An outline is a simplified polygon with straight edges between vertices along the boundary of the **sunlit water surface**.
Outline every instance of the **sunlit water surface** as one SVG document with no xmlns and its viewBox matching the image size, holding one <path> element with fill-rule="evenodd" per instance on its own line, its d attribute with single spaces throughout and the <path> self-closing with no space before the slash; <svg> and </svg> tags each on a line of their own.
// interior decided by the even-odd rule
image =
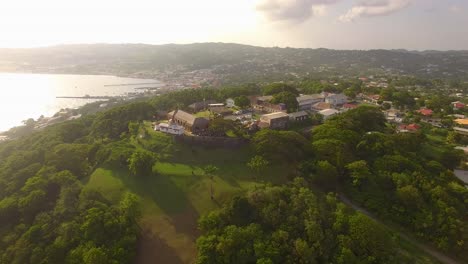
<svg viewBox="0 0 468 264">
<path fill-rule="evenodd" d="M 42 115 L 47 116 L 51 116 L 57 112 L 64 108 L 77 108 L 94 100 L 76 99 L 58 99 L 57 96 L 110 96 L 123 95 L 129 92 L 136 92 L 135 88 L 141 87 L 156 86 L 140 83 L 156 83 L 156 80 L 125 78 L 112 76 L 96 75 L 69 75 L 47 74 L 22 74 L 0 73 L 0 131 L 4 131 L 14 126 L 20 125 L 21 121 L 31 118 L 36 119 Z M 134 84 L 126 86 L 105 86 L 117 84 Z"/>
</svg>

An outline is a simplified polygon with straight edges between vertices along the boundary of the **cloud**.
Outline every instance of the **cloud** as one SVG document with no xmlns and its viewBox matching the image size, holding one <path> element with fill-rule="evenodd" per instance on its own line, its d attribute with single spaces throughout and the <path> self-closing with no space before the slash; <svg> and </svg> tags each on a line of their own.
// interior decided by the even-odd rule
<svg viewBox="0 0 468 264">
<path fill-rule="evenodd" d="M 345 14 L 339 17 L 339 20 L 343 22 L 349 22 L 353 21 L 358 18 L 363 17 L 384 16 L 396 12 L 405 8 L 410 5 L 413 0 L 362 0 L 359 4 L 354 6 Z"/>
<path fill-rule="evenodd" d="M 302 22 L 313 16 L 317 16 L 324 15 L 326 11 L 326 6 L 334 4 L 342 0 L 260 0 L 256 7 L 257 11 L 263 12 L 267 19 L 274 21 L 279 21 Z"/>
</svg>

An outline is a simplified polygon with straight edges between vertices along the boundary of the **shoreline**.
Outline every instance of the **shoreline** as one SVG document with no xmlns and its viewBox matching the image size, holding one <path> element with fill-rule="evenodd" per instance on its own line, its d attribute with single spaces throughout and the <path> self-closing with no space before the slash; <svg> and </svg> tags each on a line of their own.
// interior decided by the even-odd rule
<svg viewBox="0 0 468 264">
<path fill-rule="evenodd" d="M 98 99 L 93 97 L 100 97 L 102 96 L 92 96 L 93 101 L 84 103 L 77 107 L 70 106 L 69 108 L 64 108 L 58 109 L 53 113 L 45 114 L 39 112 L 35 118 L 30 116 L 22 120 L 18 120 L 17 124 L 0 130 L 0 143 L 18 137 L 13 135 L 18 131 L 27 129 L 28 126 L 24 122 L 28 121 L 35 126 L 32 128 L 28 128 L 35 131 L 60 122 L 66 121 L 70 118 L 77 118 L 76 115 L 69 113 L 77 113 L 84 107 L 88 106 L 91 104 L 98 104 L 90 107 L 99 112 L 100 105 L 105 105 L 117 102 L 135 99 L 143 97 L 152 96 L 162 88 L 166 86 L 164 82 L 154 78 L 141 78 L 141 76 L 128 75 L 98 74 L 80 73 L 82 74 L 68 73 L 43 72 L 19 71 L 0 71 L 0 75 L 4 74 L 25 75 L 43 75 L 82 76 L 99 76 L 132 79 L 136 80 L 135 84 L 133 84 L 128 80 L 120 80 L 123 82 L 111 82 L 108 84 L 103 84 L 103 87 L 110 88 L 115 87 L 127 86 L 129 87 L 129 91 L 107 98 Z M 137 89 L 143 83 L 151 83 L 154 85 L 153 89 Z M 79 97 L 86 98 L 87 95 L 84 94 L 80 96 L 69 96 L 72 97 Z M 54 98 L 63 97 L 57 94 Z M 138 86 L 132 88 L 132 85 Z"/>
</svg>

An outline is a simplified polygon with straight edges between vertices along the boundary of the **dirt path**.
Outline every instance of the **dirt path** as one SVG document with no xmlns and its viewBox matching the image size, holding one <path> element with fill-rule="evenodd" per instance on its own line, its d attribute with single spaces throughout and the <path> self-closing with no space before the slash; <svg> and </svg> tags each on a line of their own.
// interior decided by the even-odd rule
<svg viewBox="0 0 468 264">
<path fill-rule="evenodd" d="M 357 205 L 350 200 L 345 196 L 343 194 L 339 194 L 339 199 L 347 205 L 371 218 L 375 221 L 387 227 L 391 231 L 399 234 L 399 236 L 403 238 L 422 250 L 428 254 L 432 256 L 441 262 L 447 264 L 460 264 L 456 261 L 442 253 L 429 246 L 425 245 L 411 237 L 389 226 L 381 221 L 371 213 L 365 209 Z"/>
</svg>

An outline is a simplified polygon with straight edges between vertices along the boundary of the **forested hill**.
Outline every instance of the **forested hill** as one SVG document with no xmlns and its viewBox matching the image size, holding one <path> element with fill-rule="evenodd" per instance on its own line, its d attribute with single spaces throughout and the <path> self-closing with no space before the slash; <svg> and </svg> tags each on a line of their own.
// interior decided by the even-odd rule
<svg viewBox="0 0 468 264">
<path fill-rule="evenodd" d="M 133 74 L 137 73 L 150 75 L 162 71 L 187 71 L 203 69 L 212 69 L 215 73 L 227 75 L 243 74 L 247 77 L 280 74 L 293 74 L 290 76 L 300 76 L 308 74 L 330 73 L 353 74 L 380 73 L 407 74 L 435 78 L 444 77 L 465 79 L 468 75 L 468 51 L 427 51 L 421 52 L 401 50 L 371 50 L 367 51 L 355 50 L 308 49 L 290 48 L 267 48 L 236 44 L 218 43 L 199 43 L 184 45 L 104 44 L 74 45 L 66 45 L 43 48 L 25 49 L 0 49 L 0 71 L 23 71 L 102 74 Z"/>
</svg>

